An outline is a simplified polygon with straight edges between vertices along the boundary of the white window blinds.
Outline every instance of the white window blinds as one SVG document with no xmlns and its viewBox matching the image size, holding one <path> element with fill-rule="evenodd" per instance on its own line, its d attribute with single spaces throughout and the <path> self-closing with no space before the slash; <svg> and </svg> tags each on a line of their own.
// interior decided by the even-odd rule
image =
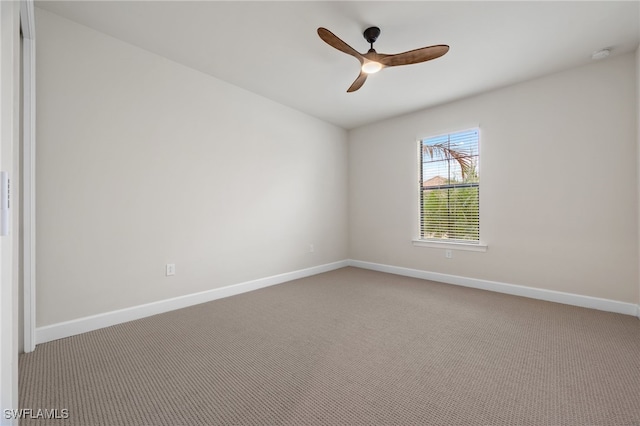
<svg viewBox="0 0 640 426">
<path fill-rule="evenodd" d="M 424 240 L 440 240 L 479 243 L 479 191 L 480 187 L 479 172 L 479 128 L 423 139 L 420 143 L 421 168 L 420 175 L 420 238 Z"/>
</svg>

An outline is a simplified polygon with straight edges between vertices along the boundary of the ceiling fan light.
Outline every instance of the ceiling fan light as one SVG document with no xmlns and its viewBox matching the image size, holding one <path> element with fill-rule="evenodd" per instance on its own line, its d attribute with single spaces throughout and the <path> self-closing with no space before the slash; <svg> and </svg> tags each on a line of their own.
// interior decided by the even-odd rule
<svg viewBox="0 0 640 426">
<path fill-rule="evenodd" d="M 365 73 L 370 74 L 375 73 L 381 70 L 383 66 L 379 63 L 374 61 L 368 61 L 363 64 L 361 70 Z"/>
</svg>

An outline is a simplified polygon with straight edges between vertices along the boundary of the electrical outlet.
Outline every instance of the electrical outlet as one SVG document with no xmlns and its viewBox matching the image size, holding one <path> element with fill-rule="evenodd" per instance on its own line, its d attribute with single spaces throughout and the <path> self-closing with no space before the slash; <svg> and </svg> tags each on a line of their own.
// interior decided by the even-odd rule
<svg viewBox="0 0 640 426">
<path fill-rule="evenodd" d="M 452 250 L 447 249 L 446 251 L 445 249 L 445 256 L 447 259 L 451 259 L 453 256 Z"/>
<path fill-rule="evenodd" d="M 166 264 L 166 276 L 172 276 L 176 274 L 175 264 Z"/>
<path fill-rule="evenodd" d="M 309 253 L 313 253 L 315 250 L 314 246 L 313 244 L 309 244 L 309 245 L 308 249 Z"/>
</svg>

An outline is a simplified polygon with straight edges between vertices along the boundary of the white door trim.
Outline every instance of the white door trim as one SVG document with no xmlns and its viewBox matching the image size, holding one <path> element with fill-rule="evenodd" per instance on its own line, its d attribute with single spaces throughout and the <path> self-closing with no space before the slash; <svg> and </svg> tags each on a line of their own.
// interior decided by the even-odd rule
<svg viewBox="0 0 640 426">
<path fill-rule="evenodd" d="M 1 423 L 5 425 L 17 425 L 17 419 L 6 419 L 4 410 L 18 408 L 18 340 L 17 336 L 18 304 L 18 282 L 14 278 L 14 235 L 17 227 L 11 225 L 8 235 L 0 237 L 0 407 L 3 411 Z M 17 2 L 0 1 L 0 167 L 11 178 L 14 164 L 14 150 L 17 146 L 18 138 L 19 104 L 18 100 L 19 78 L 18 72 L 19 48 L 19 6 Z"/>
<path fill-rule="evenodd" d="M 35 266 L 36 250 L 35 229 L 36 183 L 35 178 L 36 164 L 35 151 L 36 147 L 35 132 L 35 110 L 36 102 L 35 79 L 35 14 L 33 0 L 21 0 L 21 25 L 23 37 L 23 160 L 22 168 L 23 202 L 23 256 L 24 318 L 23 343 L 25 352 L 32 352 L 36 345 L 35 335 L 36 321 L 36 275 Z"/>
</svg>

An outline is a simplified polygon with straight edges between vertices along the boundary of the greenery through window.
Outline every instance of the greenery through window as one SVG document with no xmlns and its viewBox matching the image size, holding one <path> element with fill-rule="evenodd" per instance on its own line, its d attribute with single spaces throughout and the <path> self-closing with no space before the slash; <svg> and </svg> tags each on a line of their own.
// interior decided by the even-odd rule
<svg viewBox="0 0 640 426">
<path fill-rule="evenodd" d="M 420 217 L 420 238 L 426 240 L 443 240 L 479 243 L 479 170 L 478 166 L 479 152 L 479 129 L 474 129 L 423 139 L 420 143 L 421 162 L 420 185 L 421 202 Z"/>
</svg>

